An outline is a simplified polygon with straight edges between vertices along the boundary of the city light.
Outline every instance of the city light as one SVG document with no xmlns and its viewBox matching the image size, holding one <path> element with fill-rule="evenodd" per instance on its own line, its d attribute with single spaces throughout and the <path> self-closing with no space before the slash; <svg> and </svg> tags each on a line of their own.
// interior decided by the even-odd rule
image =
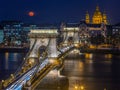
<svg viewBox="0 0 120 90">
<path fill-rule="evenodd" d="M 80 90 L 84 90 L 84 86 L 80 86 Z"/>
<path fill-rule="evenodd" d="M 78 86 L 75 86 L 75 89 L 77 90 L 78 88 Z"/>
<path fill-rule="evenodd" d="M 107 54 L 106 53 L 105 58 L 107 58 L 111 59 L 112 58 L 112 54 Z"/>
<path fill-rule="evenodd" d="M 6 18 L 8 19 L 15 18 L 19 17 L 25 21 L 26 23 L 19 21 L 14 20 L 2 21 L 0 23 L 0 79 L 4 79 L 6 80 L 1 80 L 0 85 L 0 90 L 14 90 L 29 89 L 34 90 L 37 88 L 40 90 L 44 88 L 48 90 L 54 87 L 55 90 L 60 89 L 65 90 L 69 89 L 76 90 L 86 90 L 89 86 L 91 90 L 97 90 L 97 86 L 102 86 L 98 88 L 102 88 L 104 90 L 111 89 L 111 85 L 116 88 L 116 87 L 120 87 L 119 83 L 118 83 L 120 75 L 119 71 L 120 65 L 119 57 L 120 51 L 120 23 L 112 25 L 109 21 L 107 17 L 110 17 L 105 12 L 101 12 L 98 4 L 91 17 L 88 12 L 84 16 L 83 20 L 81 20 L 76 23 L 71 23 L 63 22 L 61 25 L 57 23 L 62 20 L 65 21 L 70 21 L 74 22 L 78 19 L 74 19 L 82 13 L 75 13 L 79 6 L 75 6 L 78 4 L 73 3 L 67 4 L 64 1 L 61 5 L 52 2 L 52 4 L 44 2 L 47 5 L 44 5 L 38 0 L 36 1 L 40 3 L 35 4 L 31 1 L 26 3 L 14 2 L 7 0 L 16 5 L 11 5 L 10 3 L 2 5 L 1 13 L 1 20 Z M 27 16 L 22 15 L 26 10 L 26 5 L 28 10 L 32 7 L 34 10 L 27 12 Z M 37 9 L 42 11 L 41 15 L 40 17 L 33 11 Z M 47 9 L 51 10 L 56 7 L 61 6 L 60 9 L 56 9 L 55 13 L 52 11 L 46 12 Z M 61 9 L 63 13 L 64 12 L 62 4 L 66 4 L 65 16 L 61 14 Z M 109 10 L 115 11 L 113 6 L 108 7 L 113 8 Z M 74 5 L 71 7 L 67 7 L 67 5 Z M 84 5 L 89 9 L 90 6 Z M 7 10 L 6 7 L 12 8 Z M 53 20 L 54 24 L 50 24 Z M 112 3 L 108 5 L 114 5 Z M 13 12 L 17 12 L 14 15 Z M 60 20 L 60 17 L 64 18 Z M 35 24 L 36 21 L 39 24 Z M 120 13 L 118 10 L 118 15 Z M 72 20 L 67 20 L 70 18 Z"/>
<path fill-rule="evenodd" d="M 75 85 L 74 88 L 76 90 L 85 90 L 85 87 L 82 85 Z"/>
<path fill-rule="evenodd" d="M 93 54 L 90 54 L 86 53 L 85 56 L 85 58 L 92 59 L 93 58 Z"/>
<path fill-rule="evenodd" d="M 36 30 L 31 30 L 31 33 L 37 33 L 35 34 L 39 33 L 43 33 L 46 34 L 44 33 L 48 34 L 50 33 L 51 35 L 52 33 L 55 34 L 53 33 L 57 34 L 57 29 L 34 29 Z"/>
</svg>

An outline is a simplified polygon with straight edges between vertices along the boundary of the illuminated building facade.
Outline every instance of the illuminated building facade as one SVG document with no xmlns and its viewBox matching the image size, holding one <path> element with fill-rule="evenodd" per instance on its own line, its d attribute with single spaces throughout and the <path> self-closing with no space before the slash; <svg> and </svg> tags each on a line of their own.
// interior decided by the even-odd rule
<svg viewBox="0 0 120 90">
<path fill-rule="evenodd" d="M 120 22 L 119 24 L 113 25 L 112 28 L 112 35 L 116 34 L 120 35 Z"/>
<path fill-rule="evenodd" d="M 94 24 L 102 24 L 100 23 L 108 24 L 107 16 L 105 12 L 103 13 L 100 11 L 99 6 L 96 6 L 96 9 L 92 17 L 92 20 L 90 20 L 90 16 L 88 12 L 86 13 L 85 20 L 87 24 L 91 24 L 89 23 Z"/>
<path fill-rule="evenodd" d="M 4 42 L 3 41 L 4 33 L 3 32 L 3 28 L 4 27 L 0 26 L 0 43 Z"/>
<path fill-rule="evenodd" d="M 20 45 L 23 43 L 26 43 L 27 34 L 26 33 L 24 30 L 23 26 L 23 22 L 19 21 L 2 21 L 1 24 L 3 27 L 4 36 L 4 40 L 3 40 L 5 45 L 10 45 L 14 46 L 15 44 L 15 46 Z"/>
</svg>

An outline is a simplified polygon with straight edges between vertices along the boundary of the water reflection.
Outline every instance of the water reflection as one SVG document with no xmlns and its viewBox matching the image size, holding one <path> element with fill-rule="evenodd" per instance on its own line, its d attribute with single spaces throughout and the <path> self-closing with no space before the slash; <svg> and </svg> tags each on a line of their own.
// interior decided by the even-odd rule
<svg viewBox="0 0 120 90">
<path fill-rule="evenodd" d="M 8 67 L 8 61 L 9 53 L 7 53 L 9 52 L 5 53 L 5 68 L 7 71 Z"/>
<path fill-rule="evenodd" d="M 93 57 L 93 54 L 90 54 L 86 53 L 85 56 L 85 58 L 90 59 Z"/>
<path fill-rule="evenodd" d="M 111 59 L 112 58 L 112 54 L 106 54 L 105 57 L 107 59 Z"/>
<path fill-rule="evenodd" d="M 0 53 L 0 80 L 5 78 L 9 77 L 10 74 L 15 72 L 20 65 L 23 60 L 23 59 L 25 55 L 24 53 L 11 53 L 5 52 L 7 53 Z"/>
<path fill-rule="evenodd" d="M 81 89 L 90 90 L 120 90 L 120 68 L 120 58 L 118 55 L 117 57 L 110 54 L 105 55 L 103 54 L 80 54 L 80 56 L 78 56 L 75 58 L 71 59 L 67 58 L 64 63 L 65 64 L 63 70 L 62 69 L 61 74 L 68 77 L 69 79 L 69 90 L 83 90 Z M 116 76 L 116 80 L 115 78 Z M 83 87 L 84 85 L 84 89 Z"/>
<path fill-rule="evenodd" d="M 15 56 L 13 57 L 14 59 L 12 60 L 17 60 L 18 54 L 19 53 L 12 53 L 14 54 L 10 56 Z"/>
<path fill-rule="evenodd" d="M 112 70 L 112 74 L 113 78 L 119 79 L 118 78 L 120 79 L 120 56 L 113 56 L 112 58 L 112 62 L 111 66 Z"/>
</svg>

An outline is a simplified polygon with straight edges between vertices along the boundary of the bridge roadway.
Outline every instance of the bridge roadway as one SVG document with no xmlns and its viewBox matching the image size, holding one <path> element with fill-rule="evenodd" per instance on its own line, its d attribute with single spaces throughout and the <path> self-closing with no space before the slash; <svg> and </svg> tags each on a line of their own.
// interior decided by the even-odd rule
<svg viewBox="0 0 120 90">
<path fill-rule="evenodd" d="M 34 63 L 29 63 L 28 61 L 28 57 L 33 49 L 35 45 L 37 40 L 35 38 L 35 40 L 31 48 L 24 59 L 23 59 L 22 63 L 14 74 L 10 74 L 12 75 L 8 78 L 9 79 L 3 80 L 2 81 L 0 84 L 0 89 L 3 88 L 7 87 L 8 86 L 13 82 L 16 80 L 17 80 L 18 77 L 24 75 L 24 73 L 31 69 L 33 65 L 34 67 L 35 63 L 33 64 Z M 33 59 L 37 61 L 39 60 L 36 60 L 36 58 Z M 37 62 L 36 61 L 36 63 L 37 63 Z"/>
<path fill-rule="evenodd" d="M 43 62 L 35 65 L 31 68 L 28 70 L 23 74 L 19 76 L 5 87 L 5 88 L 2 89 L 5 90 L 21 90 L 21 89 L 25 83 L 29 80 L 31 79 L 31 81 L 31 86 L 32 84 L 31 88 L 35 88 L 37 85 L 38 81 L 36 80 L 41 80 L 48 72 L 49 74 L 49 70 L 50 71 L 57 66 L 59 65 L 55 64 L 51 63 L 52 62 L 47 59 L 49 58 L 46 58 Z M 68 52 L 72 49 L 74 48 L 73 44 L 72 46 L 68 46 L 61 49 L 60 49 L 62 53 L 58 55 L 57 59 L 59 59 L 59 60 L 63 58 L 64 54 Z M 36 73 L 40 74 L 35 77 L 37 78 L 32 78 L 32 80 L 31 77 L 34 76 L 34 74 L 37 74 Z M 36 71 L 37 69 L 37 73 Z"/>
<path fill-rule="evenodd" d="M 44 68 L 44 70 L 40 70 L 39 73 L 37 74 L 38 75 L 32 78 L 32 80 L 29 81 L 31 82 L 31 86 L 30 86 L 31 87 L 31 90 L 34 90 L 39 85 L 40 81 L 44 78 L 44 76 L 46 76 L 52 69 L 56 68 L 58 66 L 61 64 L 61 61 L 63 59 L 63 57 L 65 57 L 67 52 L 68 53 L 70 51 L 75 48 L 72 46 L 71 47 L 66 47 L 66 48 L 64 48 L 64 50 L 62 49 L 64 51 L 64 53 L 58 55 L 58 57 L 54 60 L 53 61 L 49 60 L 51 62 L 46 66 L 46 68 Z M 51 63 L 52 62 L 52 63 Z"/>
</svg>

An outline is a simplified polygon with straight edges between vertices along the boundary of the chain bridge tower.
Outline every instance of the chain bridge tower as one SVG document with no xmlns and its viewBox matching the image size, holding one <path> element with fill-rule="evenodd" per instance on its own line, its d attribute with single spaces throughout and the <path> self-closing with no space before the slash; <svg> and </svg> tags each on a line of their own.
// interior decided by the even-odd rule
<svg viewBox="0 0 120 90">
<path fill-rule="evenodd" d="M 63 45 L 75 44 L 79 44 L 79 38 L 78 31 L 79 33 L 79 28 L 78 26 L 77 28 L 78 24 L 74 24 L 70 23 L 71 24 L 65 24 L 67 25 L 63 24 L 61 26 L 61 31 L 63 39 Z"/>
<path fill-rule="evenodd" d="M 58 34 L 57 31 L 57 29 L 34 29 L 36 30 L 31 30 L 29 34 L 30 40 L 30 49 L 31 51 L 28 57 L 32 57 L 39 58 L 41 51 L 42 51 L 41 48 L 43 49 L 44 47 L 44 52 L 47 52 L 48 57 L 57 57 L 57 53 L 56 42 L 56 38 Z"/>
<path fill-rule="evenodd" d="M 63 38 L 63 43 L 61 44 L 66 45 L 72 44 L 77 45 L 84 44 L 88 43 L 89 34 L 87 26 L 88 25 L 84 24 L 86 23 L 81 21 L 80 23 L 72 23 L 64 24 L 62 23 L 61 27 L 60 31 L 61 29 L 61 34 Z"/>
<path fill-rule="evenodd" d="M 80 44 L 88 44 L 89 42 L 89 38 L 90 38 L 88 26 L 83 22 L 82 22 L 79 27 L 80 28 L 79 33 L 79 38 Z"/>
</svg>

